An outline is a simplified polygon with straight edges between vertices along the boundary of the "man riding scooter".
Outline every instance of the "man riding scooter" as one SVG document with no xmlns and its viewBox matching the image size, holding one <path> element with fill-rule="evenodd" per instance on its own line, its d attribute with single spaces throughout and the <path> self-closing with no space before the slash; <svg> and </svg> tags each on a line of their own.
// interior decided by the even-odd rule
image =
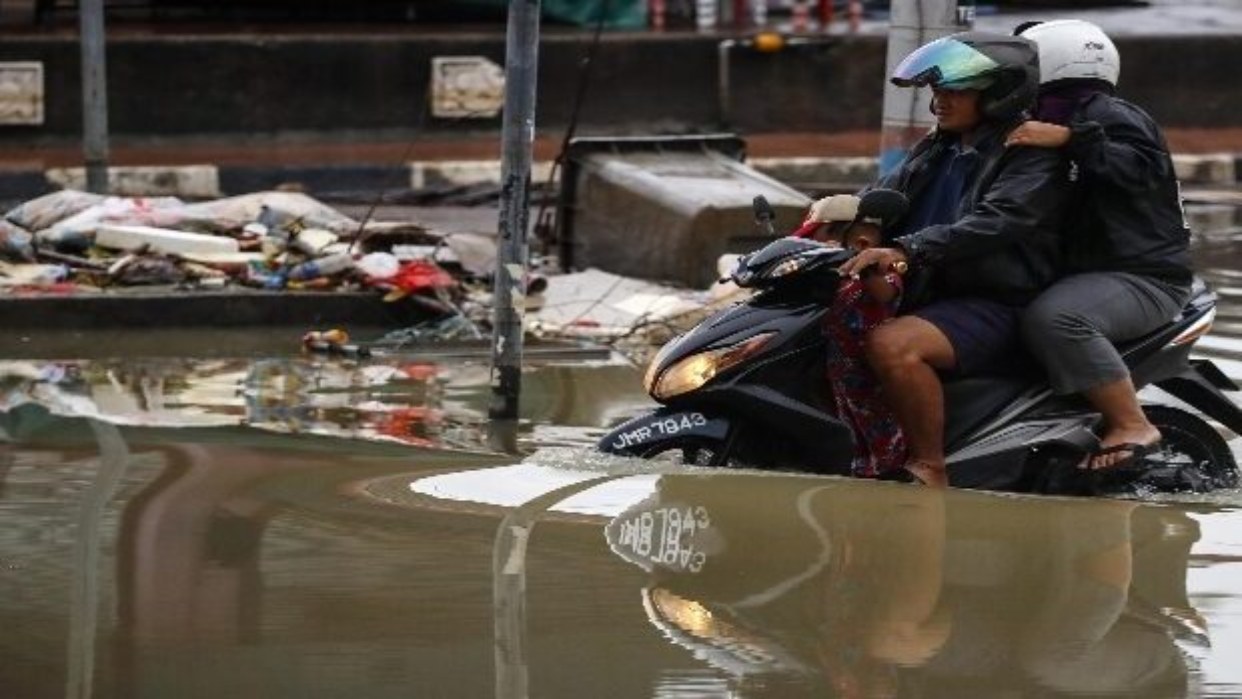
<svg viewBox="0 0 1242 699">
<path fill-rule="evenodd" d="M 1022 304 L 1038 294 L 1059 272 L 1061 218 L 1073 171 L 1058 149 L 1000 145 L 1034 95 L 1037 71 L 1032 44 L 1020 38 L 968 32 L 931 44 L 912 54 L 895 77 L 902 84 L 936 84 L 939 128 L 913 151 L 901 170 L 861 196 L 858 215 L 872 202 L 898 196 L 902 206 L 867 216 L 896 224 L 899 239 L 855 253 L 793 236 L 778 238 L 738 260 L 728 279 L 755 294 L 715 313 L 664 345 L 642 377 L 645 389 L 660 406 L 622 423 L 601 437 L 597 447 L 609 453 L 712 467 L 733 466 L 859 475 L 859 433 L 816 376 L 832 352 L 822 328 L 851 282 L 847 275 L 878 271 L 885 281 L 909 271 L 900 284 L 908 312 L 868 334 L 872 366 L 881 365 L 882 397 L 908 413 L 899 416 L 912 446 L 908 457 L 948 462 L 954 486 L 1008 491 L 1074 494 L 1207 491 L 1237 484 L 1237 466 L 1228 445 L 1206 417 L 1242 434 L 1242 412 L 1221 390 L 1239 390 L 1211 361 L 1190 359 L 1194 344 L 1212 326 L 1216 297 L 1199 287 L 1176 319 L 1139 340 L 1118 347 L 1136 386 L 1156 385 L 1200 414 L 1172 406 L 1144 406 L 1145 414 L 1165 436 L 1160 464 L 1143 470 L 1075 468 L 1099 449 L 1099 413 L 1074 398 L 1054 395 L 1050 385 L 1012 361 Z M 945 484 L 945 467 L 896 458 L 890 473 L 912 473 L 925 483 Z M 756 197 L 755 220 L 774 238 L 771 207 Z M 928 270 L 933 271 L 932 302 L 910 305 Z M 887 353 L 895 360 L 886 366 L 876 361 Z M 947 367 L 941 386 L 936 368 Z"/>
<path fill-rule="evenodd" d="M 896 172 L 878 184 L 907 192 L 913 203 L 893 247 L 866 249 L 841 267 L 842 274 L 857 275 L 874 266 L 885 271 L 910 265 L 935 268 L 934 301 L 873 330 L 867 342 L 867 357 L 906 436 L 909 453 L 905 468 L 919 483 L 946 486 L 943 389 L 938 371 L 964 376 L 987 372 L 1018 349 L 1022 308 L 1055 279 L 1059 265 L 1060 233 L 1069 193 L 1069 165 L 1058 150 L 1003 146 L 1007 136 L 1022 120 L 1034 101 L 1039 74 L 1035 44 L 1023 38 L 969 31 L 934 41 L 915 51 L 898 66 L 891 79 L 901 87 L 932 87 L 937 128 L 913 149 Z"/>
</svg>

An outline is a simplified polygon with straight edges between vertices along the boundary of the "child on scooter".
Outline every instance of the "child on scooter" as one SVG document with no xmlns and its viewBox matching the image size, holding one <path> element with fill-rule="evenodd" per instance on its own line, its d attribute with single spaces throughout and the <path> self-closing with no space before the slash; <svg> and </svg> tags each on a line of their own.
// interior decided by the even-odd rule
<svg viewBox="0 0 1242 699">
<path fill-rule="evenodd" d="M 838 416 L 852 431 L 855 443 L 855 455 L 850 468 L 853 476 L 875 478 L 891 471 L 900 472 L 907 459 L 905 439 L 897 420 L 880 395 L 880 384 L 864 359 L 864 340 L 871 330 L 895 316 L 901 298 L 903 269 L 872 270 L 842 279 L 824 325 L 824 333 L 828 343 L 827 376 Z M 814 238 L 825 244 L 859 251 L 882 244 L 881 221 L 858 216 L 859 198 L 852 195 L 837 195 L 816 201 L 809 214 L 804 230 L 816 223 L 822 224 L 814 231 Z"/>
</svg>

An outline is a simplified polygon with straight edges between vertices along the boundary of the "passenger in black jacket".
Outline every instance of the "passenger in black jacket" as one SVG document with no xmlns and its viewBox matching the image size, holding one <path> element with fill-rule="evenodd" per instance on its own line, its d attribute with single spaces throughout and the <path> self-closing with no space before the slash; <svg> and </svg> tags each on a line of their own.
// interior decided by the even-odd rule
<svg viewBox="0 0 1242 699">
<path fill-rule="evenodd" d="M 936 301 L 875 329 L 867 341 L 867 357 L 905 434 L 909 453 L 906 469 L 924 484 L 945 485 L 943 392 L 937 370 L 969 374 L 984 371 L 1020 347 L 1019 323 L 1023 306 L 1054 281 L 1059 264 L 1059 233 L 1069 192 L 1067 161 L 1058 150 L 1004 147 L 1005 138 L 1034 100 L 1039 73 L 1035 45 L 1018 37 L 967 32 L 935 41 L 910 54 L 895 71 L 892 82 L 902 86 L 932 86 L 938 129 L 913 150 L 895 176 L 879 183 L 905 190 L 913 200 L 895 247 L 865 250 L 842 267 L 842 273 L 859 274 L 874 266 L 904 270 L 909 264 L 934 269 Z"/>
<path fill-rule="evenodd" d="M 1100 448 L 1088 466 L 1101 469 L 1136 459 L 1157 447 L 1162 436 L 1142 411 L 1125 364 L 1112 343 L 1136 339 L 1175 319 L 1189 297 L 1192 278 L 1188 249 L 1189 237 L 1171 157 L 1158 127 L 1143 110 L 1113 95 L 1120 68 L 1117 48 L 1098 26 L 1079 20 L 1061 20 L 1019 27 L 1021 34 L 1037 43 L 1041 60 L 1041 87 L 1035 117 L 1009 135 L 1010 145 L 1059 148 L 1069 155 L 1077 171 L 1078 187 L 1066 236 L 1066 276 L 1028 308 L 1022 324 L 1027 347 L 1044 363 L 1057 393 L 1082 393 L 1105 419 Z"/>
</svg>

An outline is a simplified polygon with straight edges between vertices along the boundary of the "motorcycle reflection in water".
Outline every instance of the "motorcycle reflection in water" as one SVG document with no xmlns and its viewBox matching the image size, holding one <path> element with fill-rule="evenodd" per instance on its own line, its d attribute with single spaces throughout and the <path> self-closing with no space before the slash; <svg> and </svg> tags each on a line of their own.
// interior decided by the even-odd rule
<svg viewBox="0 0 1242 699">
<path fill-rule="evenodd" d="M 1208 646 L 1205 624 L 1187 600 L 1185 581 L 1190 547 L 1198 538 L 1198 525 L 1182 511 L 1117 501 L 1035 501 L 957 496 L 947 508 L 943 492 L 892 486 L 885 499 L 868 498 L 868 485 L 778 477 L 764 479 L 764 507 L 755 508 L 752 489 L 705 489 L 694 476 L 662 476 L 657 493 L 612 520 L 605 531 L 612 551 L 651 574 L 642 599 L 649 620 L 668 638 L 727 675 L 738 696 L 799 695 L 862 697 L 918 695 L 995 696 L 1003 692 L 1183 696 L 1189 672 L 1179 644 Z"/>
</svg>

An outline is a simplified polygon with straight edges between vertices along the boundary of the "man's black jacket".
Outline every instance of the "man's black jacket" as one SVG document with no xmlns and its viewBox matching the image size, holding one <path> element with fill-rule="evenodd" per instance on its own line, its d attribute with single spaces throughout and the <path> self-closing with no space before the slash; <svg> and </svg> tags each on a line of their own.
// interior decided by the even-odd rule
<svg viewBox="0 0 1242 699">
<path fill-rule="evenodd" d="M 1155 277 L 1174 284 L 1189 284 L 1192 274 L 1188 250 L 1189 232 L 1182 209 L 1180 190 L 1165 141 L 1154 121 L 1140 108 L 1106 93 L 1093 93 L 1078 106 L 1070 122 L 1071 138 L 1065 149 L 1077 168 L 1080 181 L 1066 238 L 1067 272 L 1100 271 L 1120 271 Z"/>
<path fill-rule="evenodd" d="M 935 294 L 936 298 L 975 296 L 1018 305 L 1027 303 L 1058 278 L 1061 267 L 1061 233 L 1072 191 L 1069 163 L 1061 149 L 1004 146 L 1004 139 L 1014 125 L 985 125 L 978 130 L 973 145 L 980 157 L 974 177 L 967 183 L 954 223 L 930 226 L 896 239 L 915 265 L 932 265 L 936 270 Z M 899 169 L 876 185 L 901 190 L 914 201 L 926 188 L 936 169 L 933 165 L 952 141 L 951 135 L 934 132 L 914 147 Z"/>
</svg>

